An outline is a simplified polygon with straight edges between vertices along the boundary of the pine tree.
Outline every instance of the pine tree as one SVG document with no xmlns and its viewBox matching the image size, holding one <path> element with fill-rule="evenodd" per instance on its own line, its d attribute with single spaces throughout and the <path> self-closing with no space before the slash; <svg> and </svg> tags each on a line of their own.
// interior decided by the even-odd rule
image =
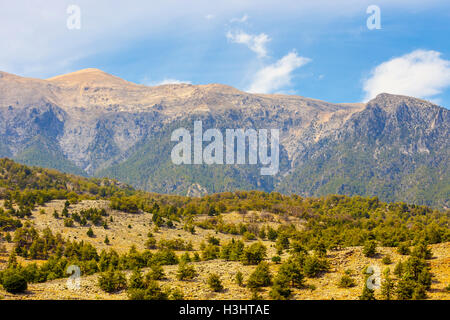
<svg viewBox="0 0 450 320">
<path fill-rule="evenodd" d="M 142 274 L 140 270 L 136 269 L 135 272 L 134 270 L 128 281 L 128 288 L 137 289 L 143 289 L 146 287 L 144 281 Z"/>
<path fill-rule="evenodd" d="M 250 276 L 247 282 L 248 287 L 253 288 L 257 288 L 270 286 L 271 284 L 271 280 L 272 276 L 270 272 L 269 265 L 265 262 L 261 262 Z"/>
<path fill-rule="evenodd" d="M 300 263 L 294 259 L 290 259 L 289 261 L 285 262 L 280 266 L 278 275 L 280 280 L 281 278 L 286 279 L 289 286 L 300 288 L 303 286 L 304 282 L 304 275 L 302 269 L 302 267 Z"/>
<path fill-rule="evenodd" d="M 93 236 L 94 238 L 94 233 L 91 227 L 90 227 L 87 232 L 87 235 L 92 238 Z"/>
<path fill-rule="evenodd" d="M 365 243 L 363 249 L 363 254 L 367 257 L 373 257 L 375 256 L 377 252 L 376 251 L 376 243 L 374 240 L 370 240 Z"/>
<path fill-rule="evenodd" d="M 241 271 L 238 271 L 236 274 L 236 283 L 240 286 L 244 285 L 243 284 L 243 275 Z"/>
<path fill-rule="evenodd" d="M 179 267 L 177 273 L 177 279 L 180 280 L 189 280 L 193 279 L 198 275 L 195 269 L 192 265 L 189 265 L 183 262 L 179 264 Z"/>
<path fill-rule="evenodd" d="M 67 217 L 69 216 L 69 213 L 67 207 L 64 207 L 61 214 L 62 216 Z"/>
<path fill-rule="evenodd" d="M 395 285 L 394 280 L 390 277 L 389 272 L 386 272 L 384 279 L 381 285 L 381 296 L 382 296 L 384 300 L 392 300 L 394 291 L 395 289 Z"/>
<path fill-rule="evenodd" d="M 281 273 L 280 273 L 275 277 L 273 285 L 269 293 L 270 297 L 275 300 L 283 300 L 287 299 L 291 296 L 292 292 L 290 288 L 289 287 L 290 280 L 285 274 Z"/>
<path fill-rule="evenodd" d="M 213 273 L 212 275 L 211 273 L 208 279 L 208 284 L 213 291 L 215 292 L 219 292 L 223 290 L 223 286 L 219 276 L 218 275 Z"/>
<path fill-rule="evenodd" d="M 362 293 L 360 297 L 358 298 L 361 300 L 377 300 L 375 299 L 374 290 L 369 288 L 368 289 L 367 282 L 368 277 L 366 277 Z"/>
<path fill-rule="evenodd" d="M 163 267 L 159 264 L 154 264 L 150 267 L 150 271 L 147 273 L 146 278 L 148 280 L 160 280 L 164 279 L 165 275 Z"/>
</svg>

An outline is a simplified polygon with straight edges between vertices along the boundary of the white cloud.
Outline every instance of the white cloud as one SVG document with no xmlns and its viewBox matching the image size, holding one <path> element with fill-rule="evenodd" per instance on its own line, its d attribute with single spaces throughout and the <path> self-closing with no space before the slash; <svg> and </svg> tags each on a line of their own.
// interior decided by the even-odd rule
<svg viewBox="0 0 450 320">
<path fill-rule="evenodd" d="M 18 0 L 14 1 L 0 1 L 0 38 L 4 44 L 0 51 L 0 70 L 27 76 L 44 78 L 72 71 L 98 62 L 102 67 L 105 55 L 120 53 L 123 48 L 133 48 L 142 43 L 150 43 L 152 39 L 174 36 L 183 37 L 187 34 L 192 35 L 192 39 L 203 39 L 203 35 L 211 30 L 211 26 L 205 23 L 204 17 L 213 13 L 216 19 L 238 17 L 247 12 L 258 21 L 267 17 L 280 17 L 287 21 L 294 18 L 300 20 L 316 15 L 325 16 L 330 20 L 340 20 L 343 16 L 360 18 L 368 4 L 372 4 L 373 0 L 348 0 L 344 1 L 328 0 L 278 0 L 275 6 L 273 1 L 250 0 L 246 1 L 238 0 L 217 1 L 197 0 L 194 5 L 191 1 L 175 0 L 157 1 L 133 0 L 129 1 L 91 0 L 64 1 L 59 0 Z M 437 8 L 441 11 L 448 6 L 448 0 L 377 0 L 377 4 L 385 10 L 393 7 L 419 11 L 423 8 Z M 66 12 L 68 5 L 74 3 L 81 7 L 81 30 L 67 30 L 67 16 Z"/>
<path fill-rule="evenodd" d="M 245 14 L 240 18 L 233 18 L 229 21 L 232 23 L 243 23 L 247 21 L 249 17 L 247 14 Z"/>
<path fill-rule="evenodd" d="M 267 34 L 263 33 L 256 35 L 248 34 L 243 31 L 239 31 L 235 33 L 229 31 L 226 35 L 227 39 L 232 42 L 241 44 L 245 44 L 249 49 L 253 51 L 261 58 L 267 56 L 267 51 L 266 44 L 271 40 Z"/>
<path fill-rule="evenodd" d="M 191 81 L 177 80 L 179 79 L 169 78 L 164 78 L 163 80 L 159 81 L 151 81 L 147 78 L 145 78 L 140 82 L 143 84 L 149 86 L 155 86 L 171 84 L 192 84 L 192 82 Z"/>
<path fill-rule="evenodd" d="M 191 82 L 189 81 L 184 81 L 171 78 L 167 78 L 161 81 L 156 83 L 156 85 L 174 84 L 191 84 Z"/>
<path fill-rule="evenodd" d="M 379 65 L 372 70 L 369 78 L 364 81 L 365 100 L 370 100 L 380 93 L 388 93 L 406 95 L 421 98 L 430 98 L 442 92 L 445 88 L 450 86 L 450 60 L 445 60 L 441 58 L 441 53 L 435 51 L 417 50 L 408 54 L 394 58 Z"/>
<path fill-rule="evenodd" d="M 211 14 L 207 14 L 205 17 L 205 19 L 210 20 L 214 19 L 215 17 L 215 15 Z"/>
<path fill-rule="evenodd" d="M 298 56 L 294 50 L 273 64 L 265 67 L 260 70 L 254 75 L 252 83 L 247 91 L 254 93 L 272 93 L 277 91 L 290 84 L 292 76 L 292 72 L 296 69 L 306 64 L 311 61 L 309 58 Z"/>
</svg>

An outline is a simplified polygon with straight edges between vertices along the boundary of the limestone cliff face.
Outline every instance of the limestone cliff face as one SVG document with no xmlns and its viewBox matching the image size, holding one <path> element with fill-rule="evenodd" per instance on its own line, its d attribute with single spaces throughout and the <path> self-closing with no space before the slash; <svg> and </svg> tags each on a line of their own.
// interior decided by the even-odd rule
<svg viewBox="0 0 450 320">
<path fill-rule="evenodd" d="M 391 201 L 398 200 L 415 203 L 426 204 L 443 208 L 450 208 L 450 112 L 431 103 L 410 97 L 380 94 L 362 110 L 353 114 L 338 130 L 320 140 L 291 165 L 294 169 L 291 175 L 282 181 L 278 189 L 285 192 L 293 189 L 303 194 L 314 195 L 322 195 L 330 193 L 376 195 L 385 200 Z"/>
<path fill-rule="evenodd" d="M 41 135 L 56 142 L 66 158 L 89 174 L 95 173 L 99 168 L 103 168 L 114 159 L 125 159 L 129 149 L 167 124 L 174 121 L 189 117 L 208 115 L 227 118 L 231 121 L 222 125 L 231 129 L 237 126 L 232 122 L 237 120 L 250 127 L 274 127 L 283 129 L 282 141 L 286 144 L 288 152 L 293 155 L 296 151 L 297 142 L 302 139 L 312 139 L 328 130 L 339 126 L 344 119 L 361 107 L 360 105 L 341 106 L 315 100 L 292 96 L 270 95 L 252 95 L 227 86 L 217 84 L 198 86 L 185 84 L 150 87 L 134 84 L 95 69 L 87 69 L 45 80 L 29 79 L 3 73 L 0 79 L 0 110 L 3 120 L 0 125 L 4 149 L 1 155 L 18 156 L 37 135 Z"/>
<path fill-rule="evenodd" d="M 361 171 L 362 175 L 374 174 L 366 169 L 367 161 L 362 159 L 342 160 L 352 150 L 360 155 L 370 152 L 372 171 L 403 176 L 418 174 L 415 170 L 432 170 L 434 166 L 440 168 L 435 174 L 445 178 L 443 184 L 448 186 L 449 114 L 448 110 L 418 99 L 382 94 L 367 104 L 334 104 L 298 96 L 249 94 L 228 86 L 218 84 L 202 85 L 179 84 L 151 87 L 135 84 L 95 69 L 87 69 L 45 80 L 25 78 L 0 71 L 0 156 L 7 156 L 25 163 L 49 167 L 85 175 L 108 175 L 151 191 L 186 193 L 192 185 L 200 185 L 210 192 L 242 188 L 296 192 L 314 195 L 331 192 L 340 193 L 380 194 L 377 188 L 355 188 L 359 181 L 345 170 Z M 204 120 L 204 128 L 280 128 L 282 167 L 277 177 L 261 178 L 252 168 L 235 166 L 231 168 L 207 167 L 179 168 L 170 164 L 170 132 L 179 125 L 188 126 L 198 119 Z M 391 158 L 398 155 L 404 157 L 403 164 Z M 409 200 L 422 191 L 418 190 L 405 197 Z M 332 163 L 343 168 L 332 171 Z M 393 185 L 389 189 L 401 189 L 406 187 Z M 305 170 L 316 177 L 305 177 Z M 391 161 L 395 166 L 386 165 Z"/>
</svg>

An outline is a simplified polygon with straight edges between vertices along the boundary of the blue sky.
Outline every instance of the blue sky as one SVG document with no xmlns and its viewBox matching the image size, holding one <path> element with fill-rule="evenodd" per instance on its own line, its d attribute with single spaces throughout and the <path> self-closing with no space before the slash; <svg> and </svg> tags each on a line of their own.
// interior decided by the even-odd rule
<svg viewBox="0 0 450 320">
<path fill-rule="evenodd" d="M 450 108 L 450 2 L 435 0 L 428 1 L 404 0 L 376 1 L 355 0 L 279 1 L 207 1 L 199 0 L 139 1 L 37 0 L 30 4 L 26 1 L 20 0 L 13 3 L 4 1 L 0 5 L 0 37 L 3 43 L 0 55 L 0 70 L 26 76 L 44 78 L 89 67 L 95 67 L 133 82 L 151 85 L 178 81 L 196 84 L 223 83 L 250 92 L 295 94 L 335 102 L 363 102 L 384 91 L 420 97 Z M 369 30 L 365 21 L 372 15 L 365 12 L 370 4 L 380 7 L 381 29 Z M 80 29 L 67 29 L 67 19 L 72 15 L 66 11 L 69 5 L 76 5 L 80 10 Z"/>
</svg>

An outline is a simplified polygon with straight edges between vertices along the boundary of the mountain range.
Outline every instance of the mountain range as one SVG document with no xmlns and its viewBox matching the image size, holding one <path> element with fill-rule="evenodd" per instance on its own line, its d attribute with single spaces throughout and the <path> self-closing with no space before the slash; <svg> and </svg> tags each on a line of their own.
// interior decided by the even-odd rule
<svg viewBox="0 0 450 320">
<path fill-rule="evenodd" d="M 0 71 L 0 157 L 8 157 L 24 164 L 53 168 L 78 175 L 114 178 L 147 191 L 191 195 L 249 189 L 314 196 L 333 194 L 376 196 L 385 201 L 402 201 L 441 208 L 450 208 L 450 114 L 448 109 L 420 99 L 383 93 L 367 103 L 331 103 L 299 96 L 274 94 L 250 94 L 222 84 L 197 85 L 187 84 L 170 84 L 151 87 L 129 82 L 97 69 L 86 69 L 48 79 L 26 78 Z M 260 176 L 260 167 L 253 165 L 174 165 L 169 155 L 175 143 L 170 141 L 172 131 L 183 126 L 191 131 L 195 120 L 202 120 L 204 128 L 216 128 L 223 130 L 230 128 L 280 129 L 280 172 L 275 176 Z"/>
</svg>

